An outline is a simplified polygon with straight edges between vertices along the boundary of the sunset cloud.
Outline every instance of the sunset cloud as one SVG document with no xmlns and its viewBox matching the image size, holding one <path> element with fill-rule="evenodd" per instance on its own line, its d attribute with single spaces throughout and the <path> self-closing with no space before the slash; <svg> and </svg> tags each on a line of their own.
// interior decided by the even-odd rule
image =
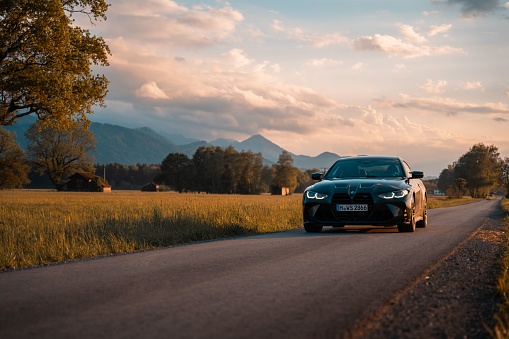
<svg viewBox="0 0 509 339">
<path fill-rule="evenodd" d="M 488 1 L 434 1 L 417 4 L 409 1 L 404 11 L 388 3 L 372 0 L 366 2 L 329 2 L 327 6 L 309 8 L 300 3 L 240 1 L 233 3 L 208 0 L 193 2 L 173 0 L 114 0 L 108 11 L 108 20 L 92 25 L 86 16 L 76 18 L 83 27 L 104 38 L 111 50 L 110 67 L 94 69 L 111 80 L 105 108 L 96 108 L 93 121 L 126 124 L 132 127 L 148 126 L 156 130 L 209 141 L 219 137 L 240 140 L 259 133 L 291 152 L 313 155 L 326 151 L 348 154 L 396 153 L 424 163 L 433 161 L 433 166 L 445 166 L 474 143 L 486 140 L 499 146 L 502 154 L 509 156 L 507 129 L 509 121 L 506 36 L 507 20 L 480 20 L 475 18 L 498 10 L 506 11 L 508 6 Z"/>
<path fill-rule="evenodd" d="M 439 80 L 435 81 L 428 79 L 425 84 L 420 87 L 426 91 L 426 92 L 434 94 L 443 92 L 446 85 L 447 85 L 447 81 L 443 80 Z"/>
<path fill-rule="evenodd" d="M 160 89 L 154 81 L 144 84 L 135 92 L 137 96 L 153 99 L 169 99 L 165 92 Z"/>
<path fill-rule="evenodd" d="M 328 46 L 333 45 L 345 43 L 349 41 L 346 37 L 339 33 L 318 34 L 314 33 L 310 33 L 303 29 L 299 28 L 287 28 L 283 26 L 282 22 L 278 20 L 274 20 L 272 26 L 273 30 L 277 32 L 284 33 L 287 38 L 298 41 L 304 42 L 311 45 L 319 48 Z"/>
<path fill-rule="evenodd" d="M 449 46 L 437 46 L 439 47 L 420 45 L 416 45 L 404 42 L 401 40 L 391 36 L 375 34 L 374 36 L 364 36 L 354 41 L 354 46 L 356 50 L 363 51 L 375 51 L 387 53 L 393 56 L 398 56 L 406 58 L 411 58 L 451 54 L 461 54 L 465 52 L 462 49 Z"/>
<path fill-rule="evenodd" d="M 477 89 L 484 90 L 484 89 L 480 81 L 473 81 L 475 82 L 471 82 L 461 83 L 461 87 L 466 90 L 475 90 Z"/>
<path fill-rule="evenodd" d="M 217 8 L 205 5 L 195 6 L 190 8 L 178 4 L 174 1 L 151 0 L 140 2 L 125 0 L 118 0 L 114 5 L 114 11 L 108 12 L 108 22 L 112 23 L 106 37 L 111 36 L 122 36 L 127 39 L 140 42 L 144 45 L 161 44 L 167 44 L 166 48 L 178 46 L 203 46 L 210 45 L 228 38 L 234 33 L 237 25 L 245 19 L 240 12 L 228 6 Z"/>
<path fill-rule="evenodd" d="M 407 25 L 401 25 L 400 28 L 400 33 L 406 40 L 417 43 L 422 44 L 420 43 L 424 43 L 428 40 L 424 36 L 416 32 L 413 26 Z"/>
<path fill-rule="evenodd" d="M 434 25 L 429 28 L 427 34 L 430 38 L 431 37 L 435 36 L 441 33 L 445 33 L 449 31 L 452 27 L 452 24 L 444 24 L 440 25 Z"/>
<path fill-rule="evenodd" d="M 452 98 L 433 96 L 435 97 L 413 97 L 406 95 L 401 95 L 402 100 L 398 101 L 394 101 L 383 99 L 376 100 L 377 104 L 385 108 L 391 107 L 396 108 L 410 108 L 432 112 L 438 112 L 450 116 L 467 113 L 484 115 L 489 114 L 509 114 L 509 105 L 505 103 L 483 103 L 483 104 L 464 102 Z"/>
</svg>

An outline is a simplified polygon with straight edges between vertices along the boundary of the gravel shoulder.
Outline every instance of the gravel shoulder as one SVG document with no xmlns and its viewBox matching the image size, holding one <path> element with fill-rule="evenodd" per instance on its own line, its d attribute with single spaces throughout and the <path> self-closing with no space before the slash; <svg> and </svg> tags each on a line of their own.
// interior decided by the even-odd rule
<svg viewBox="0 0 509 339">
<path fill-rule="evenodd" d="M 486 328 L 493 328 L 494 323 L 493 318 L 500 300 L 496 287 L 499 271 L 499 261 L 502 254 L 505 235 L 503 230 L 502 213 L 498 208 L 496 213 L 489 219 L 474 233 L 416 281 L 405 289 L 384 308 L 358 326 L 351 334 L 351 338 L 368 338 L 373 339 L 384 338 L 491 338 Z"/>
</svg>

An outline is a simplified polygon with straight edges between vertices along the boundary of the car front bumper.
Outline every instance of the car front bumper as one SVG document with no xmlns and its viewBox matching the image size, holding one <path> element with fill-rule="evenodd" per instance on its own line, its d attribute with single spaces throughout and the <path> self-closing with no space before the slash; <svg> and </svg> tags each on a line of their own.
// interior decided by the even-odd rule
<svg viewBox="0 0 509 339">
<path fill-rule="evenodd" d="M 375 202 L 369 196 L 361 202 L 356 200 L 355 203 L 362 203 L 368 205 L 368 211 L 337 211 L 337 205 L 341 203 L 347 203 L 337 198 L 329 202 L 304 201 L 303 206 L 303 219 L 305 224 L 313 226 L 333 226 L 356 225 L 391 226 L 410 223 L 412 214 L 410 199 L 406 199 L 403 201 L 389 201 Z M 348 203 L 354 203 L 349 201 Z"/>
</svg>

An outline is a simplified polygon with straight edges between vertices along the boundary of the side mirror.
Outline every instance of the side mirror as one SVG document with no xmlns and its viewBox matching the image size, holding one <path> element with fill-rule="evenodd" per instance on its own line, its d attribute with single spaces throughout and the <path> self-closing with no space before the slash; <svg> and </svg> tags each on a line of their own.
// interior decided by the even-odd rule
<svg viewBox="0 0 509 339">
<path fill-rule="evenodd" d="M 409 174 L 411 174 L 411 178 L 409 179 L 419 179 L 424 177 L 424 172 L 420 171 L 413 171 Z"/>
<path fill-rule="evenodd" d="M 320 172 L 315 172 L 317 173 L 312 173 L 311 176 L 312 180 L 318 180 L 318 181 L 322 180 L 324 174 Z"/>
</svg>

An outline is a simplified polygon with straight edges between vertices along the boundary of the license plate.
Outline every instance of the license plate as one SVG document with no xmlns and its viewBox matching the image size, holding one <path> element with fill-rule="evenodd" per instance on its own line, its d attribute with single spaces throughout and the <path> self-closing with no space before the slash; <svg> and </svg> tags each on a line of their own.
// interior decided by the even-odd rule
<svg viewBox="0 0 509 339">
<path fill-rule="evenodd" d="M 354 211 L 368 211 L 368 205 L 366 204 L 349 204 L 341 205 L 340 204 L 336 205 L 337 212 Z"/>
</svg>

